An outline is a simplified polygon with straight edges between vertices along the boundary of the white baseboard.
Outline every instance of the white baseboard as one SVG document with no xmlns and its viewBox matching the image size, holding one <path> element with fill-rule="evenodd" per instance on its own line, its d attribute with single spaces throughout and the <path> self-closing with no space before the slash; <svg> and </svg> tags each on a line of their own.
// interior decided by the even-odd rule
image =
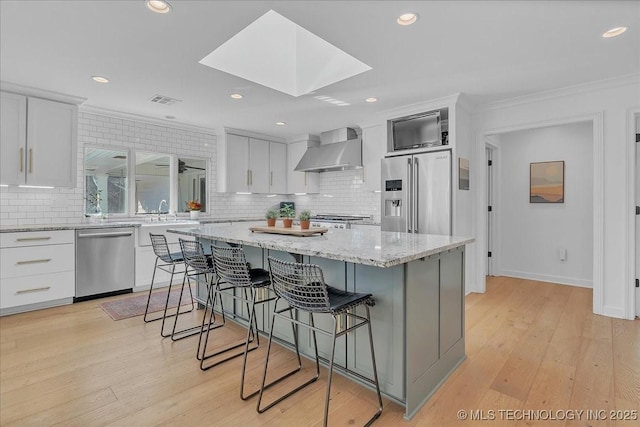
<svg viewBox="0 0 640 427">
<path fill-rule="evenodd" d="M 141 285 L 139 286 L 135 286 L 133 287 L 133 291 L 134 293 L 139 292 L 148 291 L 150 287 L 150 285 Z M 154 290 L 157 289 L 170 286 L 169 285 L 169 281 L 165 281 L 167 282 L 159 282 L 155 284 L 154 285 Z"/>
<path fill-rule="evenodd" d="M 625 312 L 624 308 L 618 307 L 609 306 L 605 305 L 603 308 L 603 315 L 605 316 L 617 318 L 621 319 L 625 319 Z"/>
<path fill-rule="evenodd" d="M 546 275 L 534 273 L 509 270 L 503 270 L 499 275 L 518 278 L 553 283 L 558 284 L 575 286 L 587 288 L 592 288 L 593 284 L 592 280 L 581 279 L 561 276 Z"/>
</svg>

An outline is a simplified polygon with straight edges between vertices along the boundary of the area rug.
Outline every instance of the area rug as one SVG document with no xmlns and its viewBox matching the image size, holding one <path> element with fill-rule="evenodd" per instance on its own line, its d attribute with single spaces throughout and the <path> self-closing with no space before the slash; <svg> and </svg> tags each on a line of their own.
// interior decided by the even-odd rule
<svg viewBox="0 0 640 427">
<path fill-rule="evenodd" d="M 139 295 L 105 302 L 98 305 L 115 321 L 137 316 L 144 315 L 148 295 L 147 291 Z M 148 312 L 156 312 L 164 310 L 164 307 L 167 296 L 167 290 L 152 293 Z M 168 307 L 173 308 L 177 306 L 180 294 L 180 289 L 173 289 L 170 294 Z M 191 304 L 189 292 L 186 288 L 180 305 Z"/>
</svg>

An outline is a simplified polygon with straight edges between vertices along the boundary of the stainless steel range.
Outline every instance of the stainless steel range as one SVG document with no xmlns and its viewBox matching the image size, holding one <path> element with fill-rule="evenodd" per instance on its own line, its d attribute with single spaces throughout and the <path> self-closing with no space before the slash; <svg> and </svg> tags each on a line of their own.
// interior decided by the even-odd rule
<svg viewBox="0 0 640 427">
<path fill-rule="evenodd" d="M 351 228 L 351 223 L 372 219 L 372 215 L 354 214 L 318 214 L 311 217 L 311 227 L 320 228 L 320 227 L 329 228 L 346 229 Z"/>
</svg>

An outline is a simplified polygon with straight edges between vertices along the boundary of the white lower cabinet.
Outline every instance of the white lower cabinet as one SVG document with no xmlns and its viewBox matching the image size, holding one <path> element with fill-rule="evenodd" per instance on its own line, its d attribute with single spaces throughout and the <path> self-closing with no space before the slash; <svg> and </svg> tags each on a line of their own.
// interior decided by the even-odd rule
<svg viewBox="0 0 640 427">
<path fill-rule="evenodd" d="M 138 230 L 138 234 L 137 245 L 135 249 L 135 287 L 140 289 L 149 287 L 152 281 L 156 257 L 150 240 L 149 233 L 165 235 L 171 253 L 181 253 L 179 239 L 190 240 L 196 239 L 186 235 L 179 235 L 174 233 L 170 233 L 166 230 L 180 227 L 176 225 L 163 225 L 153 226 L 141 226 Z M 156 274 L 154 288 L 168 286 L 171 278 L 170 274 L 158 268 Z M 173 284 L 181 284 L 183 279 L 183 274 L 174 275 Z M 184 271 L 183 264 L 176 264 L 176 271 Z M 193 227 L 192 223 L 184 227 Z"/>
<path fill-rule="evenodd" d="M 8 314 L 71 303 L 75 294 L 75 239 L 73 230 L 62 231 L 3 233 L 0 237 L 0 314 Z"/>
<path fill-rule="evenodd" d="M 2 286 L 0 286 L 0 307 L 3 311 L 3 314 L 10 314 L 9 312 L 5 313 L 4 309 L 11 308 L 15 308 L 32 304 L 45 303 L 49 304 L 31 308 L 27 307 L 21 308 L 11 312 L 29 311 L 31 309 L 35 309 L 71 303 L 75 292 L 75 271 L 67 271 L 69 272 L 51 273 L 44 275 L 40 275 L 20 277 L 2 279 Z"/>
</svg>

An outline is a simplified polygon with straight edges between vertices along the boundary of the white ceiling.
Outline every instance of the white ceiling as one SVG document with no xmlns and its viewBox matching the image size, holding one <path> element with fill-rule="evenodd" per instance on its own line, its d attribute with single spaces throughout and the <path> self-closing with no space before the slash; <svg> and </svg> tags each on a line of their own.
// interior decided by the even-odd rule
<svg viewBox="0 0 640 427">
<path fill-rule="evenodd" d="M 162 16 L 149 11 L 142 0 L 116 1 L 0 1 L 0 80 L 87 98 L 87 105 L 157 118 L 175 116 L 177 122 L 215 128 L 227 126 L 286 138 L 366 122 L 376 113 L 460 92 L 480 104 L 546 90 L 640 72 L 640 1 L 200 1 L 172 0 L 173 12 Z M 270 9 L 272 9 L 365 63 L 374 69 L 297 98 L 200 64 L 200 60 Z M 396 24 L 395 18 L 408 10 L 421 15 L 417 23 L 406 28 Z M 624 25 L 630 29 L 620 37 L 609 39 L 600 37 L 605 30 Z M 156 93 L 182 101 L 169 106 L 149 102 Z M 343 107 L 319 100 L 313 96 L 328 96 L 351 104 Z M 99 84 L 90 79 L 94 74 L 109 77 L 110 84 Z M 363 99 L 374 95 L 380 102 L 368 105 Z M 228 96 L 237 91 L 245 97 L 235 101 Z M 285 121 L 288 126 L 275 126 L 276 121 Z"/>
</svg>

